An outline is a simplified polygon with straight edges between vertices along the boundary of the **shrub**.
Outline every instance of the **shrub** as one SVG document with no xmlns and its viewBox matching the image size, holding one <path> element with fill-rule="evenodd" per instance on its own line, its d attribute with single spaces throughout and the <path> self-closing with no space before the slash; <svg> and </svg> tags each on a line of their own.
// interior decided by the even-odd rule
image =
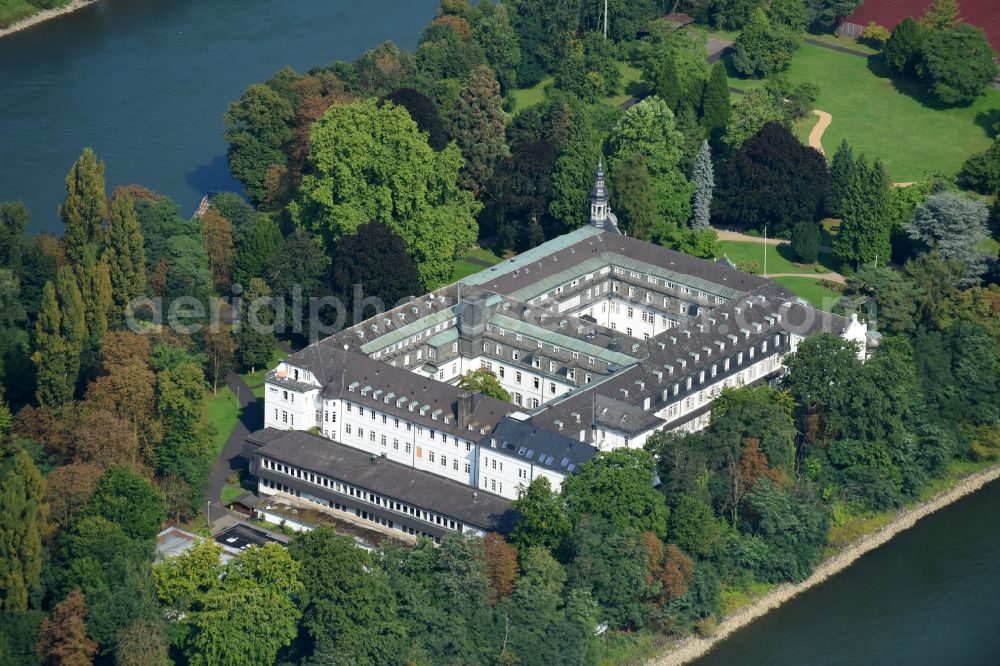
<svg viewBox="0 0 1000 666">
<path fill-rule="evenodd" d="M 695 628 L 698 634 L 703 637 L 709 638 L 715 635 L 718 629 L 718 620 L 714 614 L 706 617 L 700 620 L 695 623 Z"/>
<path fill-rule="evenodd" d="M 741 260 L 735 262 L 737 269 L 744 272 L 754 274 L 758 272 L 760 265 L 758 261 L 752 260 Z"/>
<path fill-rule="evenodd" d="M 792 231 L 791 247 L 793 251 L 802 263 L 815 263 L 818 257 L 821 234 L 819 225 L 811 221 L 803 221 L 796 224 Z"/>
<path fill-rule="evenodd" d="M 862 33 L 862 37 L 878 49 L 882 49 L 886 43 L 890 38 L 891 34 L 886 28 L 871 21 L 864 29 Z"/>
</svg>

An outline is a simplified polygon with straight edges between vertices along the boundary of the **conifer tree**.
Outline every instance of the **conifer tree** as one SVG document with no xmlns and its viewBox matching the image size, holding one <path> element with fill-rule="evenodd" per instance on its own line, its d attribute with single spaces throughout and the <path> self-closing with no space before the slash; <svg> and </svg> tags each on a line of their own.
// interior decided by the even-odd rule
<svg viewBox="0 0 1000 666">
<path fill-rule="evenodd" d="M 146 287 L 144 240 L 134 206 L 134 201 L 130 194 L 126 192 L 114 198 L 110 213 L 108 237 L 108 247 L 104 255 L 104 261 L 108 264 L 112 298 L 112 306 L 110 317 L 114 322 L 122 321 L 129 302 L 145 293 Z"/>
<path fill-rule="evenodd" d="M 713 145 L 718 145 L 729 121 L 731 108 L 729 88 L 725 65 L 722 60 L 718 60 L 713 66 L 709 80 L 704 92 L 702 123 Z"/>
<path fill-rule="evenodd" d="M 31 358 L 36 367 L 36 398 L 40 404 L 56 411 L 72 399 L 79 369 L 79 350 L 74 350 L 63 334 L 63 318 L 55 285 L 51 282 L 47 282 L 43 290 L 40 310 L 36 322 L 35 350 Z"/>
<path fill-rule="evenodd" d="M 954 28 L 961 22 L 960 11 L 957 0 L 932 0 L 921 20 L 924 24 L 933 29 L 937 30 Z"/>
<path fill-rule="evenodd" d="M 244 285 L 248 285 L 252 279 L 262 277 L 283 242 L 283 237 L 277 225 L 270 217 L 261 216 L 256 219 L 235 257 L 233 271 L 235 280 Z"/>
<path fill-rule="evenodd" d="M 865 156 L 861 155 L 856 163 L 850 185 L 841 202 L 842 223 L 834 241 L 834 255 L 857 266 L 878 261 L 888 262 L 891 251 L 890 237 L 891 223 L 889 214 L 890 180 L 880 160 L 870 164 Z"/>
<path fill-rule="evenodd" d="M 98 346 L 101 339 L 108 329 L 108 318 L 113 304 L 112 287 L 109 266 L 105 260 L 98 260 L 93 245 L 84 248 L 82 261 L 73 266 L 84 312 L 88 344 L 94 348 Z"/>
<path fill-rule="evenodd" d="M 845 196 L 853 177 L 855 163 L 852 149 L 844 138 L 834 155 L 831 166 L 831 184 L 830 213 L 837 218 L 841 215 L 841 202 Z"/>
<path fill-rule="evenodd" d="M 269 362 L 276 346 L 274 331 L 269 330 L 274 322 L 274 310 L 269 301 L 271 290 L 261 278 L 252 278 L 242 299 L 240 325 L 237 335 L 237 357 L 241 366 L 252 370 L 263 366 Z"/>
<path fill-rule="evenodd" d="M 654 93 L 666 102 L 673 111 L 677 112 L 681 94 L 679 80 L 676 62 L 672 56 L 666 55 L 661 62 L 655 86 Z"/>
<path fill-rule="evenodd" d="M 692 216 L 690 225 L 693 229 L 701 231 L 707 229 L 710 224 L 710 212 L 714 186 L 714 172 L 710 149 L 708 141 L 703 141 L 695 162 L 692 177 L 695 188 L 692 207 Z"/>
<path fill-rule="evenodd" d="M 96 644 L 88 638 L 86 622 L 87 610 L 85 597 L 79 589 L 74 589 L 67 597 L 54 608 L 50 616 L 42 621 L 37 648 L 46 664 L 58 664 L 62 666 L 84 666 L 91 664 L 97 650 Z"/>
<path fill-rule="evenodd" d="M 502 108 L 499 86 L 491 69 L 484 65 L 475 69 L 456 100 L 451 114 L 451 132 L 466 161 L 460 172 L 459 184 L 477 197 L 499 161 L 509 153 L 505 140 L 506 117 Z"/>
<path fill-rule="evenodd" d="M 657 220 L 656 208 L 652 198 L 652 188 L 649 174 L 643 155 L 631 154 L 621 159 L 616 168 L 611 183 L 612 207 L 617 210 L 621 225 L 628 235 L 644 240 L 649 240 Z"/>
<path fill-rule="evenodd" d="M 99 161 L 91 148 L 86 148 L 71 168 L 66 178 L 67 195 L 60 209 L 60 215 L 66 226 L 65 234 L 66 254 L 71 262 L 82 262 L 85 246 L 94 246 L 96 255 L 103 242 L 103 222 L 107 215 L 107 208 L 105 188 L 105 164 Z"/>
<path fill-rule="evenodd" d="M 45 481 L 24 449 L 18 451 L 0 462 L 0 513 L 3 517 L 4 527 L 0 531 L 0 610 L 26 610 L 31 593 L 39 587 L 42 565 L 42 537 L 48 512 L 48 505 L 44 502 L 45 490 Z"/>
</svg>

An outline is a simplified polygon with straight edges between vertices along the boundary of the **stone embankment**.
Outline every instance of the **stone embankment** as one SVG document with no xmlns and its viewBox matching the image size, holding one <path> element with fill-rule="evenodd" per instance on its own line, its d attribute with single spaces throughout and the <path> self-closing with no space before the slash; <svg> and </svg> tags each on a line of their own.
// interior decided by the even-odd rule
<svg viewBox="0 0 1000 666">
<path fill-rule="evenodd" d="M 5 28 L 0 29 L 0 38 L 28 28 L 58 16 L 76 11 L 97 1 L 98 0 L 73 0 L 67 4 L 60 7 L 40 11 L 17 22 Z"/>
<path fill-rule="evenodd" d="M 952 487 L 939 493 L 927 501 L 899 511 L 894 519 L 879 529 L 847 546 L 842 551 L 819 564 L 811 576 L 801 583 L 780 585 L 767 594 L 723 620 L 719 625 L 714 636 L 707 638 L 692 636 L 675 643 L 672 648 L 648 662 L 647 666 L 680 666 L 706 654 L 711 648 L 734 632 L 742 628 L 801 593 L 819 584 L 853 564 L 859 557 L 883 545 L 898 534 L 914 526 L 917 521 L 1000 478 L 1000 464 L 967 477 Z"/>
</svg>

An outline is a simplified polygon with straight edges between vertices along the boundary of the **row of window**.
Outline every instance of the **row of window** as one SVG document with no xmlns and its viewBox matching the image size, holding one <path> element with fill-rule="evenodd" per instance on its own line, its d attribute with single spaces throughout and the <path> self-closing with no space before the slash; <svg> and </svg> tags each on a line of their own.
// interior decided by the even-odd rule
<svg viewBox="0 0 1000 666">
<path fill-rule="evenodd" d="M 462 524 L 448 518 L 405 503 L 400 502 L 331 478 L 279 462 L 265 457 L 261 457 L 261 464 L 263 468 L 293 477 L 323 488 L 359 499 L 417 519 L 449 529 L 462 531 Z"/>
</svg>

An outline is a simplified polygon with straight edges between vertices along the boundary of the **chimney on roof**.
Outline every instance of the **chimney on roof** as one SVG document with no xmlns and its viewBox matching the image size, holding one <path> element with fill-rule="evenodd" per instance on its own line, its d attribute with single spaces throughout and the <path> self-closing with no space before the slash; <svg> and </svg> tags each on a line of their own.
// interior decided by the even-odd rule
<svg viewBox="0 0 1000 666">
<path fill-rule="evenodd" d="M 479 403 L 479 394 L 474 392 L 462 393 L 458 398 L 456 405 L 456 423 L 462 426 L 469 426 L 469 425 Z"/>
</svg>

